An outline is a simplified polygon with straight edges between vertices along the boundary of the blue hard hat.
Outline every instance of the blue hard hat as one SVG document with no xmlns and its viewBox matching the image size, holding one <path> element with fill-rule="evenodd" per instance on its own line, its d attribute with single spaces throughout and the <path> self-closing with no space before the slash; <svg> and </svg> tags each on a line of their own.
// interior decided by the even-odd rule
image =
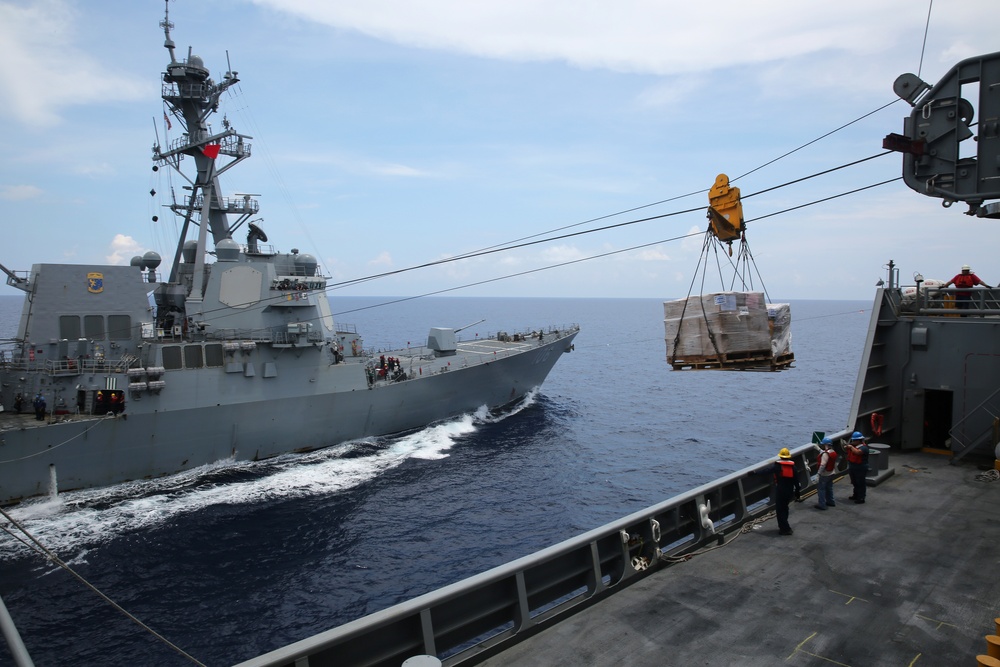
<svg viewBox="0 0 1000 667">
<path fill-rule="evenodd" d="M 851 440 L 863 440 L 864 438 L 863 434 L 859 431 L 855 431 L 852 435 Z"/>
<path fill-rule="evenodd" d="M 825 437 L 821 440 L 820 444 L 832 444 L 831 438 Z"/>
</svg>

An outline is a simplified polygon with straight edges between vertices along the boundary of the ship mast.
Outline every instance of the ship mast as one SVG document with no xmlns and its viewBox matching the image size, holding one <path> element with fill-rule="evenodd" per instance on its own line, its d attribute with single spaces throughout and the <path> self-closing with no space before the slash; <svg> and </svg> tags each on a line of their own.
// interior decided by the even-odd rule
<svg viewBox="0 0 1000 667">
<path fill-rule="evenodd" d="M 170 31 L 174 27 L 169 18 L 169 0 L 166 1 L 165 17 L 160 23 L 165 35 L 164 45 L 170 55 L 170 62 L 162 76 L 162 96 L 166 111 L 182 124 L 182 135 L 162 149 L 158 142 L 153 147 L 153 159 L 156 164 L 172 167 L 189 185 L 184 188 L 190 192 L 183 201 L 174 200 L 170 208 L 184 219 L 168 282 L 157 290 L 157 305 L 187 310 L 187 316 L 199 318 L 205 283 L 205 258 L 207 251 L 207 237 L 210 230 L 215 246 L 222 240 L 232 238 L 232 232 L 259 210 L 259 202 L 247 196 L 232 200 L 221 196 L 219 176 L 251 155 L 250 136 L 237 133 L 224 118 L 222 122 L 225 130 L 214 134 L 207 120 L 218 110 L 220 95 L 239 81 L 236 71 L 227 71 L 221 83 L 214 83 L 202 59 L 189 49 L 185 60 L 178 61 Z M 189 284 L 182 284 L 180 266 L 185 254 L 194 265 Z M 194 159 L 195 173 L 191 177 L 181 169 L 181 162 L 186 156 Z M 192 223 L 199 227 L 194 247 L 186 238 Z M 229 212 L 238 217 L 231 226 L 228 219 Z M 217 162 L 222 158 L 231 158 L 225 165 Z"/>
</svg>

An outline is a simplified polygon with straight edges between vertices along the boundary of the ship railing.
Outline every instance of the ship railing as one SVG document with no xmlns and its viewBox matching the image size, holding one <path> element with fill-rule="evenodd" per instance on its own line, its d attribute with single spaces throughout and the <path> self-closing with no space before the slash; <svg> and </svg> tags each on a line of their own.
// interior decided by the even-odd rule
<svg viewBox="0 0 1000 667">
<path fill-rule="evenodd" d="M 621 590 L 649 574 L 683 561 L 686 555 L 741 533 L 745 525 L 763 518 L 774 509 L 770 469 L 773 458 L 731 474 L 623 518 L 501 566 L 242 663 L 235 667 L 281 667 L 304 664 L 333 664 L 328 656 L 336 656 L 337 664 L 356 664 L 371 667 L 398 666 L 411 656 L 436 655 L 446 667 L 473 664 L 549 627 L 565 617 Z M 812 444 L 797 447 L 792 454 L 803 488 L 809 488 L 816 465 L 816 448 Z M 836 441 L 850 432 L 846 431 L 829 436 Z"/>
<path fill-rule="evenodd" d="M 297 264 L 293 261 L 288 261 L 283 258 L 279 258 L 274 262 L 275 272 L 280 280 L 287 278 L 311 278 L 315 280 L 324 280 L 325 286 L 325 280 L 321 266 L 318 263 L 314 264 Z"/>
<path fill-rule="evenodd" d="M 206 334 L 205 338 L 211 340 L 232 341 L 236 340 L 245 341 L 251 341 L 263 343 L 290 344 L 304 339 L 310 343 L 322 342 L 324 337 L 322 332 L 315 329 L 298 333 L 290 333 L 285 329 L 273 329 L 269 328 L 253 329 L 243 329 L 232 328 L 228 329 L 216 329 Z"/>
<path fill-rule="evenodd" d="M 30 271 L 22 270 L 6 270 L 7 276 L 6 283 L 11 286 L 23 289 L 29 286 Z"/>
<path fill-rule="evenodd" d="M 120 359 L 107 359 L 85 358 L 54 360 L 33 360 L 25 358 L 18 358 L 6 357 L 0 358 L 0 366 L 6 370 L 20 372 L 38 372 L 54 376 L 71 376 L 90 373 L 124 373 L 135 360 L 131 355 Z"/>
<path fill-rule="evenodd" d="M 212 197 L 212 208 L 226 213 L 241 214 L 254 214 L 258 212 L 259 208 L 259 202 L 253 199 L 224 197 L 220 199 Z M 171 209 L 175 211 L 185 211 L 192 210 L 199 211 L 203 208 L 204 202 L 204 195 L 197 195 L 194 199 L 194 201 L 186 200 L 172 204 Z"/>
<path fill-rule="evenodd" d="M 213 92 L 215 86 L 204 83 L 186 83 L 172 82 L 162 84 L 161 96 L 170 98 L 179 97 L 189 99 L 207 99 L 209 95 Z"/>
<path fill-rule="evenodd" d="M 974 289 L 930 287 L 923 286 L 918 289 L 911 285 L 908 294 L 904 292 L 901 296 L 897 312 L 924 315 L 942 315 L 954 317 L 976 318 L 1000 316 L 1000 288 L 989 289 L 979 288 Z M 962 298 L 967 294 L 969 298 Z"/>
<path fill-rule="evenodd" d="M 554 335 L 564 335 L 570 333 L 579 329 L 579 325 L 575 323 L 570 324 L 556 325 L 549 325 L 539 328 L 532 328 L 528 327 L 487 333 L 486 339 L 497 340 L 512 339 L 515 334 L 521 339 L 537 339 L 540 332 L 545 336 Z M 460 335 L 456 337 L 459 342 L 467 340 Z M 479 339 L 484 338 L 480 335 Z"/>
<path fill-rule="evenodd" d="M 949 429 L 949 435 L 952 440 L 951 450 L 955 453 L 950 462 L 954 464 L 959 462 L 967 455 L 974 451 L 981 449 L 985 445 L 992 448 L 997 446 L 997 424 L 1000 420 L 1000 386 L 976 406 L 967 412 L 965 416 Z"/>
<path fill-rule="evenodd" d="M 268 256 L 274 256 L 277 252 L 273 244 L 256 242 L 254 245 L 245 244 L 241 244 L 241 247 L 244 253 L 249 255 Z"/>
</svg>

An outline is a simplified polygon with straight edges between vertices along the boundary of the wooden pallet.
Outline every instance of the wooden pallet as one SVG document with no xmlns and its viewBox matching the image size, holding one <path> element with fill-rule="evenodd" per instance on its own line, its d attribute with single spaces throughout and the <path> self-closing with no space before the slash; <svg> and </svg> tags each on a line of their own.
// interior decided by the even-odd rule
<svg viewBox="0 0 1000 667">
<path fill-rule="evenodd" d="M 673 370 L 752 370 L 777 371 L 791 367 L 794 360 L 794 353 L 788 353 L 783 355 L 773 356 L 770 350 L 723 354 L 719 356 L 712 355 L 702 356 L 691 355 L 681 358 L 668 356 L 667 361 L 671 366 Z"/>
</svg>

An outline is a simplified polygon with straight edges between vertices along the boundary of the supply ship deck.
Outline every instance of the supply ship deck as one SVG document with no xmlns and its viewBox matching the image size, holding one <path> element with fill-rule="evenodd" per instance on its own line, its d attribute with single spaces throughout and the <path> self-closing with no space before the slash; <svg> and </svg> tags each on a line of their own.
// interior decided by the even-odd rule
<svg viewBox="0 0 1000 667">
<path fill-rule="evenodd" d="M 689 665 L 899 667 L 975 664 L 976 655 L 987 653 L 986 636 L 995 634 L 994 618 L 1000 617 L 1000 582 L 994 574 L 1000 561 L 1000 481 L 980 463 L 960 462 L 933 452 L 892 452 L 875 468 L 865 504 L 853 504 L 846 474 L 835 483 L 836 507 L 818 511 L 811 491 L 791 511 L 792 536 L 780 536 L 771 510 L 768 475 L 754 475 L 749 468 L 562 543 L 455 584 L 247 661 L 237 667 L 349 665 L 397 666 L 414 656 L 436 656 L 444 666 L 469 665 L 537 667 L 557 665 L 611 665 L 685 667 Z M 812 445 L 792 452 L 799 465 L 815 458 Z M 649 539 L 657 535 L 671 547 L 652 551 Z M 700 507 L 717 507 L 706 515 L 708 527 L 698 519 Z"/>
<path fill-rule="evenodd" d="M 994 618 L 1000 615 L 1000 580 L 995 576 L 1000 559 L 1000 482 L 976 481 L 982 472 L 971 464 L 949 466 L 947 457 L 923 453 L 892 454 L 895 474 L 868 492 L 865 505 L 847 501 L 851 487 L 846 476 L 834 485 L 838 505 L 823 512 L 814 509 L 814 496 L 792 507 L 793 536 L 779 536 L 774 519 L 757 524 L 746 532 L 728 537 L 725 546 L 707 551 L 649 577 L 485 661 L 486 666 L 615 665 L 677 667 L 693 665 L 789 666 L 922 667 L 976 664 L 976 656 L 988 652 L 985 637 L 996 633 Z"/>
</svg>

